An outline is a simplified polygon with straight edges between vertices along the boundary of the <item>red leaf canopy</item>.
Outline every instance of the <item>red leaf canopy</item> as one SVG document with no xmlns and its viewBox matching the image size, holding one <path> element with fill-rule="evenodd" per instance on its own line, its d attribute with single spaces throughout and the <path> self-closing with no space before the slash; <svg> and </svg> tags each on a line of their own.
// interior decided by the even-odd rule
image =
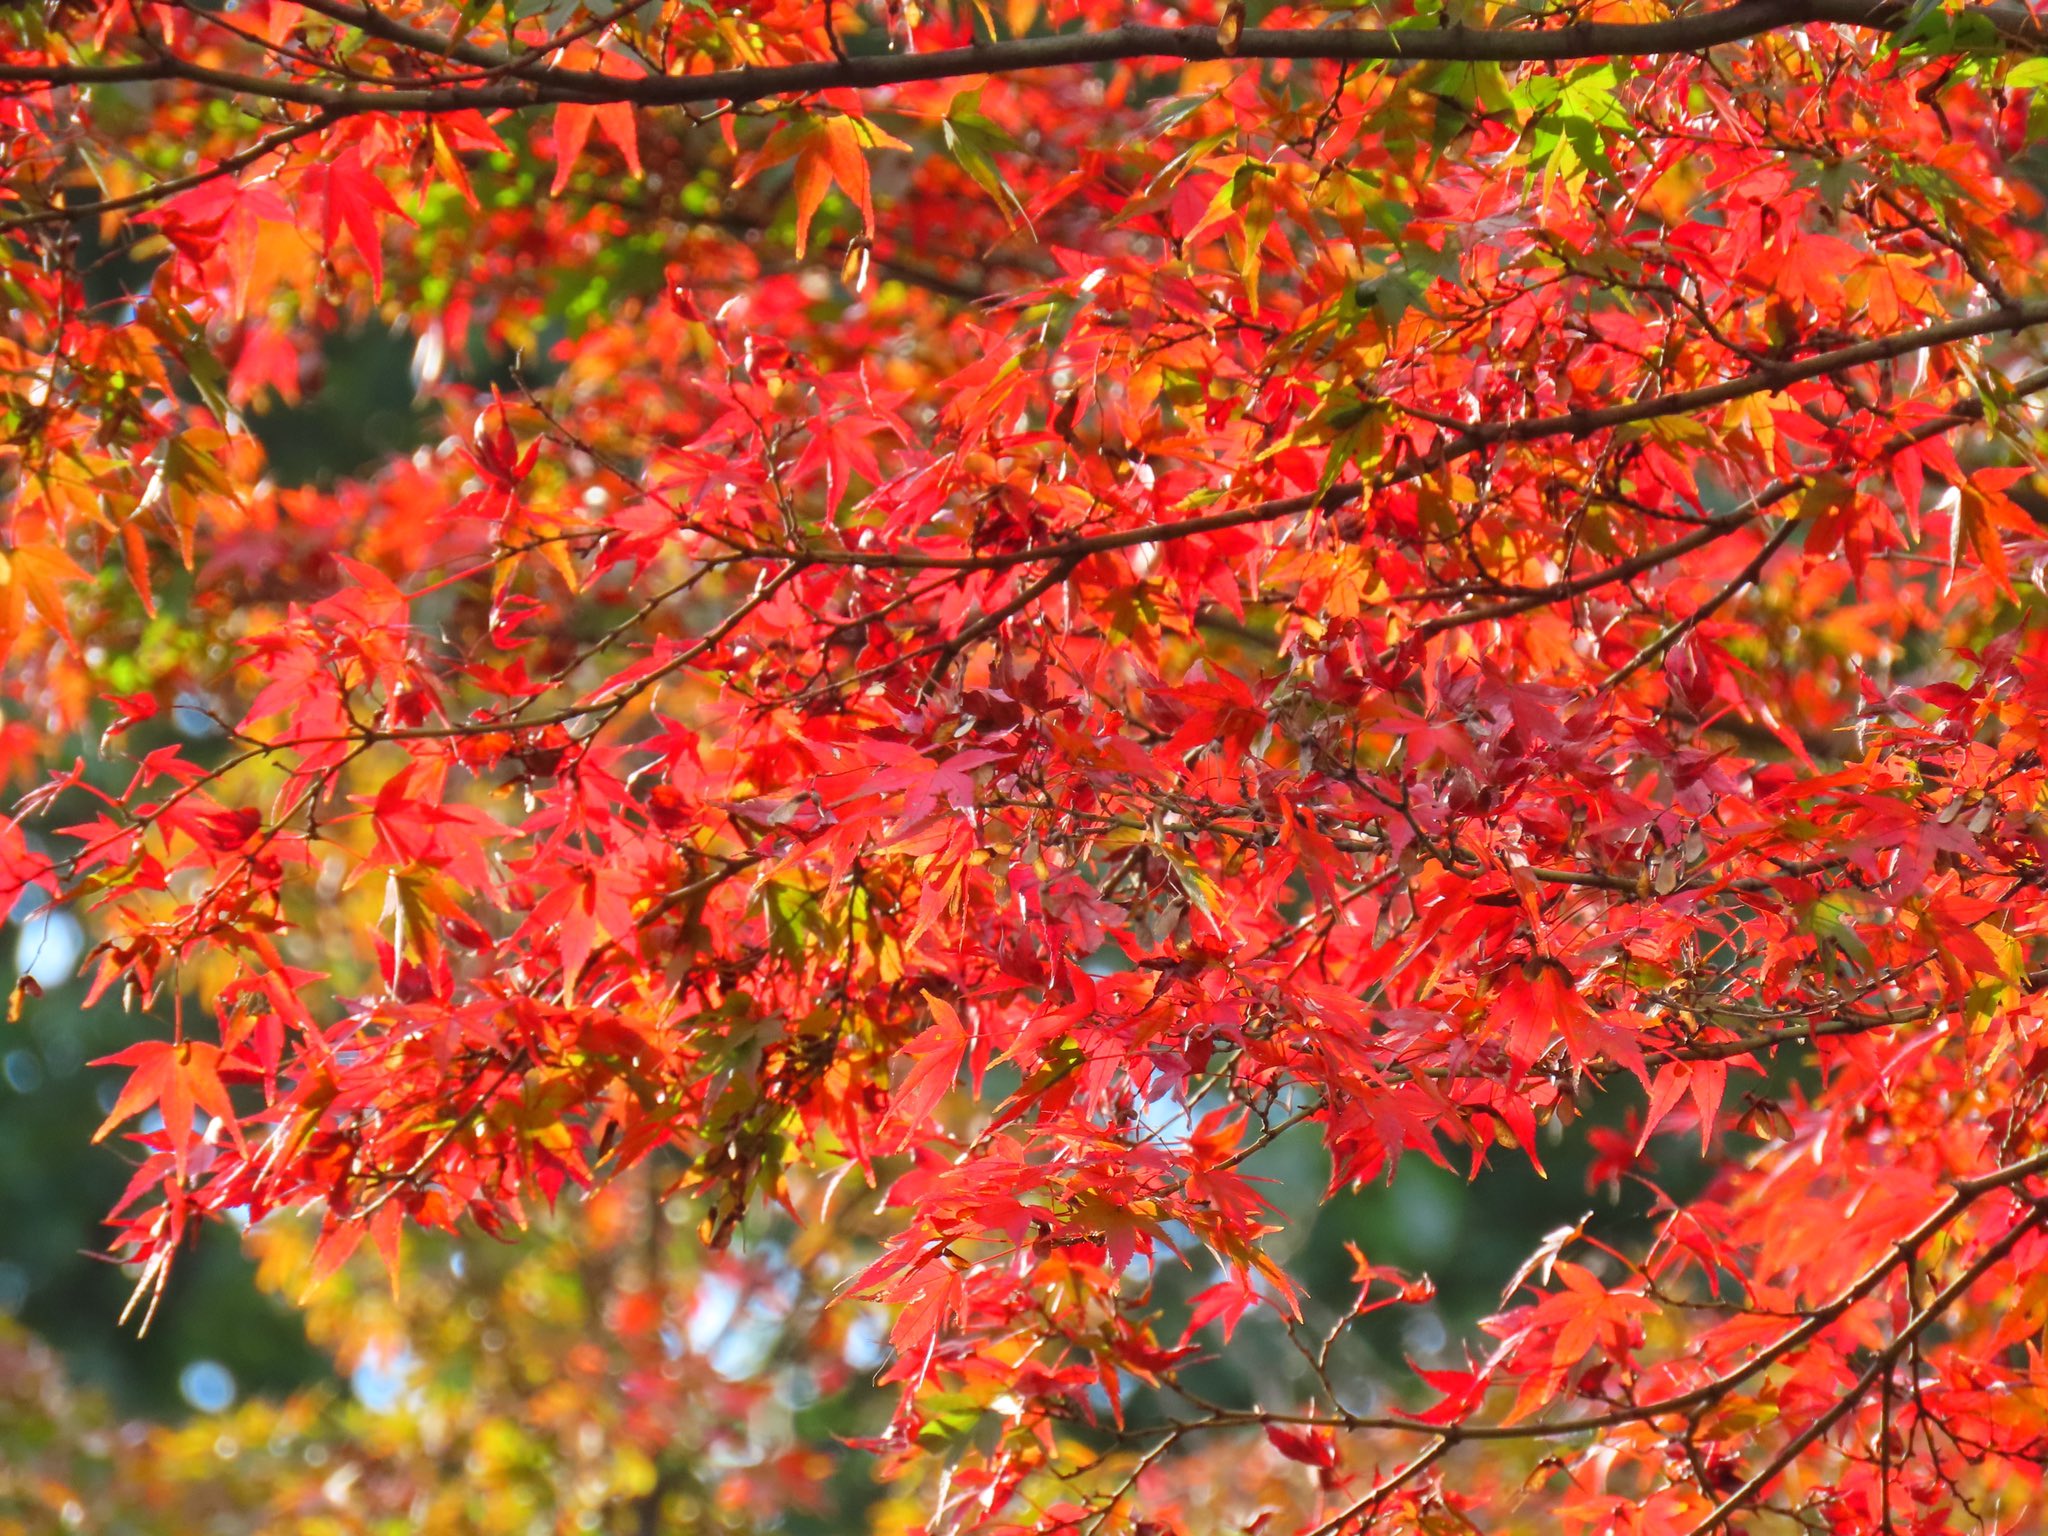
<svg viewBox="0 0 2048 1536">
<path fill-rule="evenodd" d="M 112 1111 L 143 1163 L 112 1237 L 149 1295 L 198 1221 L 313 1212 L 322 1270 L 401 1223 L 502 1229 L 566 1190 L 655 1163 L 719 1243 L 770 1204 L 813 1224 L 847 1176 L 879 1189 L 894 1226 L 854 1285 L 894 1306 L 890 1453 L 928 1486 L 932 1531 L 2022 1530 L 2048 1439 L 2043 941 L 2048 660 L 2034 398 L 2046 388 L 2034 22 L 2023 8 L 1795 0 L 1265 9 L 1162 0 L 889 7 L 778 0 L 729 5 L 50 2 L 0 16 L 3 765 L 21 795 L 0 833 L 0 887 L 69 902 L 96 930 L 95 982 L 151 1012 Z M 1361 1259 L 1347 1288 L 1317 1293 L 1256 1170 L 1283 1134 L 1321 1142 L 1335 1191 L 1427 1158 L 1480 1178 L 1588 1136 L 1597 1181 L 1654 1180 L 1653 1152 L 1704 1147 L 1704 1192 L 1658 1202 L 1646 1240 L 1587 1219 L 1534 1253 L 1483 1330 L 1374 1402 L 1332 1356 L 1367 1313 L 1431 1306 L 1431 1286 Z M 300 487 L 270 468 L 266 424 L 319 392 L 323 338 L 367 329 L 411 338 L 419 441 Z M 1261 1337 L 1305 1361 L 1298 1401 L 1212 1398 L 1189 1372 Z"/>
</svg>

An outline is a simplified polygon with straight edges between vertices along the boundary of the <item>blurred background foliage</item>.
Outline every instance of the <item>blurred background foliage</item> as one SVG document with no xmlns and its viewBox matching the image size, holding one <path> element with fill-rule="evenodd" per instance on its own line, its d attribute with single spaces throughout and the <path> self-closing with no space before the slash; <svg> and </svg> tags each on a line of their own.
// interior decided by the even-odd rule
<svg viewBox="0 0 2048 1536">
<path fill-rule="evenodd" d="M 216 1229 L 183 1262 L 149 1331 L 119 1324 L 131 1279 L 96 1256 L 101 1222 L 130 1172 L 119 1139 L 90 1144 L 119 1075 L 88 1066 L 156 1028 L 110 1000 L 84 1007 L 83 932 L 70 913 L 14 912 L 0 944 L 0 974 L 34 976 L 46 992 L 23 1022 L 0 1026 L 0 1536 L 70 1530 L 197 1533 L 782 1531 L 817 1536 L 911 1524 L 916 1509 L 877 1484 L 874 1459 L 846 1442 L 884 1431 L 884 1320 L 833 1293 L 871 1251 L 881 1220 L 872 1198 L 840 1196 L 832 1220 L 803 1229 L 764 1212 L 726 1253 L 705 1252 L 686 1204 L 663 1200 L 659 1166 L 544 1216 L 515 1240 L 406 1237 L 395 1291 L 376 1256 L 361 1252 L 310 1292 L 311 1236 L 286 1222 L 249 1234 Z M 1373 1263 L 1432 1278 L 1436 1301 L 1368 1316 L 1338 1358 L 1355 1409 L 1371 1406 L 1401 1360 L 1444 1361 L 1545 1234 L 1600 1207 L 1606 1236 L 1646 1220 L 1650 1191 L 1591 1163 L 1602 1138 L 1575 1134 L 1543 1149 L 1543 1176 L 1516 1150 L 1493 1155 L 1484 1181 L 1468 1183 L 1469 1150 L 1450 1168 L 1411 1156 L 1391 1186 L 1328 1195 L 1327 1162 L 1312 1130 L 1280 1139 L 1255 1164 L 1278 1211 L 1275 1256 L 1310 1287 L 1312 1330 L 1350 1306 L 1355 1244 Z M 424 441 L 430 425 L 414 407 L 412 340 L 376 329 L 337 337 L 304 371 L 302 394 L 253 422 L 280 484 L 328 483 Z M 1303 1367 L 1276 1319 L 1254 1313 L 1243 1326 L 1268 1336 L 1189 1376 L 1213 1399 L 1281 1401 Z M 1681 1197 L 1701 1175 L 1683 1137 L 1662 1136 L 1657 1175 Z M 1154 1291 L 1169 1328 L 1210 1275 L 1161 1271 Z M 160 669 L 145 656 L 103 659 L 109 692 L 145 686 Z M 1635 1093 L 1625 1089 L 1585 1108 L 1614 1146 Z M 208 724 L 179 711 L 161 727 L 203 737 Z M 1127 1405 L 1135 1421 L 1162 1410 L 1139 1396 Z M 116 788 L 127 774 L 118 762 L 93 771 Z"/>
</svg>

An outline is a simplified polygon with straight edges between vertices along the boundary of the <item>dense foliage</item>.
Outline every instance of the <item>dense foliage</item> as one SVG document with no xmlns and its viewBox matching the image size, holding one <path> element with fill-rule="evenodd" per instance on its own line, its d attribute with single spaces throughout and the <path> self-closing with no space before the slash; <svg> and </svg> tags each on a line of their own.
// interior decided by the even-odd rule
<svg viewBox="0 0 2048 1536">
<path fill-rule="evenodd" d="M 527 1307 L 561 1402 L 443 1337 L 446 1410 L 402 1446 L 343 1442 L 377 1513 L 436 1529 L 744 1528 L 802 1520 L 839 1463 L 796 1411 L 879 1366 L 894 1407 L 863 1441 L 896 1488 L 880 1519 L 937 1532 L 1927 1532 L 2026 1528 L 2048 1449 L 2048 1038 L 2044 1038 L 2048 547 L 2032 514 L 2048 286 L 2029 156 L 2043 33 L 2024 7 L 1788 0 L 1277 5 L 1207 0 L 586 2 L 579 0 L 29 0 L 0 12 L 0 485 L 1 762 L 20 794 L 0 833 L 0 895 L 70 911 L 95 939 L 93 990 L 142 1012 L 103 1127 L 138 1163 L 108 1236 L 145 1316 L 202 1224 L 251 1221 L 313 1296 L 363 1242 L 392 1266 L 415 1332 L 475 1316 L 411 1231 L 504 1233 L 577 1206 Z M 1310 1274 L 1259 1170 L 1291 1135 L 1323 1147 L 1333 1194 L 1428 1159 L 1482 1182 L 1577 1146 L 1633 1202 L 1561 1227 L 1502 1274 L 1493 1315 L 1388 1375 L 1386 1320 L 1438 1317 L 1435 1282 L 1361 1249 L 1349 1274 Z M 315 397 L 341 338 L 378 326 L 411 339 L 414 381 L 356 472 L 291 485 L 265 414 Z M 502 1510 L 463 1509 L 440 1435 L 466 1414 L 553 1470 Z M 327 1529 L 348 1491 L 278 1475 L 270 1529 Z M 759 1358 L 695 1368 L 719 1305 L 744 1305 Z"/>
</svg>

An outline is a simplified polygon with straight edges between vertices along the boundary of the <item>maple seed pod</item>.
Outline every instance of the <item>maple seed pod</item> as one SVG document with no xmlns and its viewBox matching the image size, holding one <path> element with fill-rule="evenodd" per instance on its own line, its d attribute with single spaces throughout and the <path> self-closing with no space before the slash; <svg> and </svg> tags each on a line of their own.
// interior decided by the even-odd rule
<svg viewBox="0 0 2048 1536">
<path fill-rule="evenodd" d="M 1232 0 L 1217 27 L 1216 35 L 1219 48 L 1225 56 L 1236 56 L 1245 19 L 1245 7 L 1241 0 Z"/>
<path fill-rule="evenodd" d="M 842 283 L 855 292 L 865 292 L 869 284 L 870 264 L 870 243 L 864 238 L 856 237 L 849 245 L 842 269 Z"/>
</svg>

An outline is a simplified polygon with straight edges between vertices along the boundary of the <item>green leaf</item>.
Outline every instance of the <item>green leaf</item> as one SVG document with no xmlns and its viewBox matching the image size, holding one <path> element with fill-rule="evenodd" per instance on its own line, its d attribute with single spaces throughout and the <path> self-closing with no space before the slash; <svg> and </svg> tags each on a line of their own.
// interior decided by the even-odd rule
<svg viewBox="0 0 2048 1536">
<path fill-rule="evenodd" d="M 1030 228 L 1027 212 L 1003 176 L 996 158 L 997 152 L 1019 148 L 1013 139 L 979 110 L 979 89 L 955 96 L 942 123 L 942 134 L 948 151 L 973 181 L 1015 214 L 1016 218 Z"/>
</svg>

